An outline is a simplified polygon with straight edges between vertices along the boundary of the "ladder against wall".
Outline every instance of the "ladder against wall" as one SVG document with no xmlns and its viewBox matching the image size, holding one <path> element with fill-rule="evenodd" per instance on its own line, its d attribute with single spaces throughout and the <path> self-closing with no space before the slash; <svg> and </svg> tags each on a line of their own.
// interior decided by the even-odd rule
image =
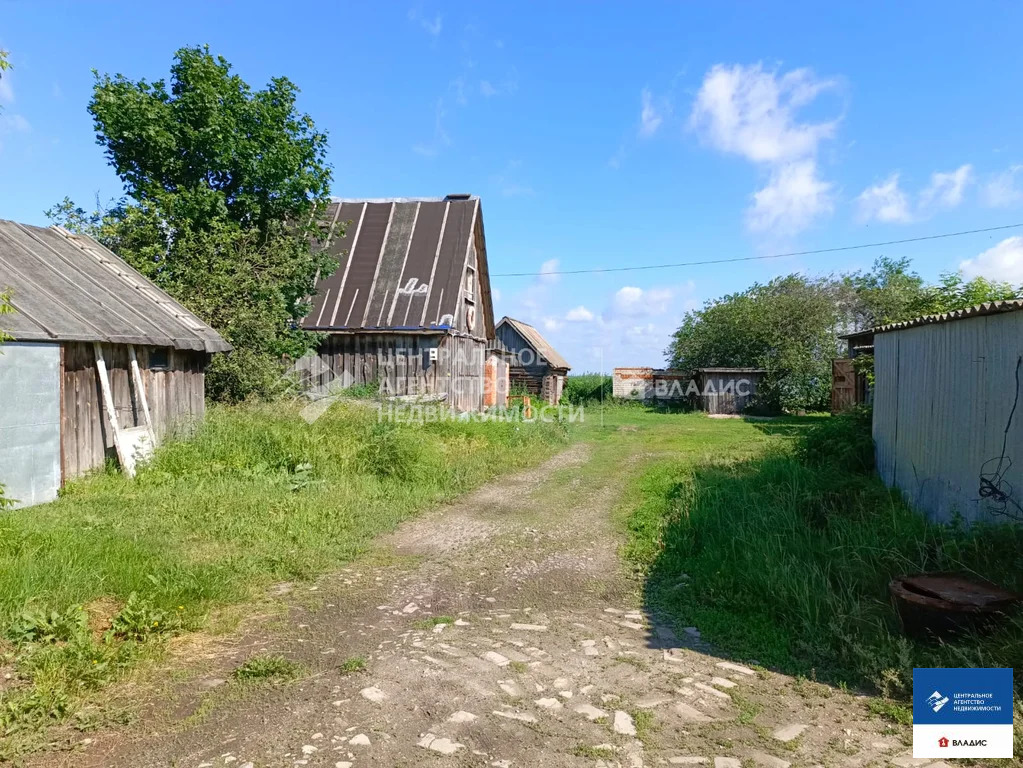
<svg viewBox="0 0 1023 768">
<path fill-rule="evenodd" d="M 116 412 L 111 388 L 109 375 L 101 344 L 97 342 L 94 345 L 97 375 L 99 379 L 104 406 L 110 426 L 115 448 L 122 470 L 130 477 L 135 476 L 137 466 L 152 456 L 156 446 L 156 439 L 144 385 L 134 346 L 128 345 L 130 368 L 129 386 L 134 388 L 136 401 L 140 406 L 143 417 L 143 425 L 125 428 L 121 427 Z"/>
</svg>

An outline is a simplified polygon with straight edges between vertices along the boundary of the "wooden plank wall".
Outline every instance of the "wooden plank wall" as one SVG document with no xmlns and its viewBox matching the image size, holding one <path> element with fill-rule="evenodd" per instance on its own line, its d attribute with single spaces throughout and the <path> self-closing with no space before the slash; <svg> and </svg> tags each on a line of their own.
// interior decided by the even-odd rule
<svg viewBox="0 0 1023 768">
<path fill-rule="evenodd" d="M 873 426 L 878 473 L 887 484 L 899 488 L 909 502 L 932 520 L 947 522 L 960 515 L 967 522 L 990 519 L 997 505 L 980 496 L 981 475 L 994 471 L 1005 438 L 1007 456 L 1013 463 L 1005 465 L 1003 490 L 1012 489 L 1014 501 L 1023 505 L 1023 432 L 1018 405 L 1009 434 L 1004 432 L 1016 397 L 1015 367 L 1023 351 L 1023 312 L 1009 312 L 883 333 L 875 337 L 875 376 Z"/>
<path fill-rule="evenodd" d="M 460 411 L 482 409 L 486 342 L 474 338 L 450 335 L 360 333 L 356 334 L 332 334 L 325 339 L 319 348 L 316 370 L 310 372 L 310 366 L 303 367 L 304 386 L 327 389 L 377 383 L 384 394 L 392 396 L 423 395 L 448 393 L 448 404 Z M 430 361 L 430 349 L 437 349 L 437 361 Z"/>
<path fill-rule="evenodd" d="M 710 414 L 740 414 L 752 403 L 758 384 L 762 377 L 760 373 L 701 373 L 694 377 L 701 394 L 695 398 L 697 408 Z M 742 386 L 743 394 L 738 394 L 735 389 L 741 380 L 749 383 Z M 704 394 L 709 380 L 714 391 Z"/>
<path fill-rule="evenodd" d="M 102 465 L 107 457 L 117 458 L 105 413 L 92 343 L 67 342 L 63 346 L 63 477 L 69 480 Z M 150 411 L 158 438 L 193 428 L 203 418 L 205 406 L 204 375 L 206 357 L 205 353 L 167 350 L 167 369 L 149 370 L 150 348 L 135 347 L 143 377 Z M 115 409 L 121 428 L 141 425 L 144 418 L 130 379 L 128 347 L 121 345 L 102 344 L 103 352 L 108 369 Z"/>
</svg>

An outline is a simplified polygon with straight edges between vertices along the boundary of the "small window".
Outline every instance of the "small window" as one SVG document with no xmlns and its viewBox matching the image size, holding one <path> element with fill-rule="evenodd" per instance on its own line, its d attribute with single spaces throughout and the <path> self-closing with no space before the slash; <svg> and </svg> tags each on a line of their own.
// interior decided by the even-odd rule
<svg viewBox="0 0 1023 768">
<path fill-rule="evenodd" d="M 149 354 L 149 370 L 165 370 L 169 368 L 169 350 L 166 348 L 151 348 Z"/>
<path fill-rule="evenodd" d="M 475 285 L 475 275 L 473 271 L 469 270 L 466 275 L 466 284 L 465 286 L 466 298 L 472 301 L 475 297 L 474 293 Z"/>
</svg>

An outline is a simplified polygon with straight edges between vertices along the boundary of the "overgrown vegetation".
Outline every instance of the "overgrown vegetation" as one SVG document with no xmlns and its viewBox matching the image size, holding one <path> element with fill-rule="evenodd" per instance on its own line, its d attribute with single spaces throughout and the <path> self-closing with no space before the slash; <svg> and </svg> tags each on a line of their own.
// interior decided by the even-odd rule
<svg viewBox="0 0 1023 768">
<path fill-rule="evenodd" d="M 1018 591 L 1023 587 L 1023 529 L 1009 525 L 942 525 L 929 523 L 880 482 L 872 470 L 868 412 L 856 411 L 837 418 L 819 418 L 786 446 L 780 441 L 758 458 L 740 460 L 721 453 L 709 461 L 661 464 L 647 472 L 636 488 L 643 500 L 628 519 L 631 538 L 627 554 L 646 574 L 646 595 L 650 605 L 702 630 L 703 636 L 731 655 L 788 672 L 835 683 L 865 686 L 897 700 L 910 694 L 913 667 L 1023 667 L 1023 617 L 1015 616 L 1002 628 L 985 637 L 965 636 L 939 644 L 913 642 L 902 635 L 886 587 L 895 576 L 921 571 L 952 570 L 974 574 Z M 781 429 L 773 424 L 756 424 L 759 429 Z"/>
<path fill-rule="evenodd" d="M 613 396 L 613 377 L 594 373 L 579 374 L 566 377 L 562 395 L 562 402 L 575 405 L 588 405 L 603 402 L 610 402 Z"/>
<path fill-rule="evenodd" d="M 420 425 L 378 423 L 375 411 L 357 403 L 337 403 L 311 425 L 299 416 L 300 404 L 213 406 L 193 439 L 166 443 L 132 481 L 117 473 L 98 474 L 70 484 L 56 503 L 7 512 L 0 519 L 0 631 L 9 644 L 4 653 L 18 673 L 0 692 L 0 733 L 23 734 L 44 723 L 72 719 L 96 689 L 122 676 L 141 658 L 159 653 L 161 637 L 203 626 L 210 609 L 257 595 L 274 581 L 308 578 L 332 568 L 365 550 L 371 539 L 426 506 L 480 484 L 499 471 L 524 466 L 550 453 L 566 439 L 560 424 L 446 422 Z M 238 676 L 269 676 L 269 661 Z"/>
<path fill-rule="evenodd" d="M 815 278 L 794 273 L 709 302 L 702 308 L 687 313 L 666 352 L 672 366 L 686 370 L 711 366 L 759 367 L 769 371 L 757 391 L 758 408 L 767 411 L 785 410 L 827 410 L 830 393 L 832 360 L 845 348 L 838 338 L 841 334 L 876 325 L 965 307 L 988 301 L 1022 297 L 1023 288 L 978 277 L 967 281 L 960 273 L 944 273 L 938 283 L 931 286 L 910 269 L 910 261 L 879 258 L 871 271 Z"/>
<path fill-rule="evenodd" d="M 232 674 L 235 680 L 247 683 L 274 683 L 285 682 L 297 678 L 302 672 L 301 665 L 281 655 L 262 655 L 251 658 L 235 669 Z"/>
<path fill-rule="evenodd" d="M 207 394 L 215 399 L 235 402 L 251 395 L 273 397 L 288 383 L 282 377 L 281 357 L 296 359 L 317 344 L 319 337 L 296 328 L 295 321 L 304 316 L 317 274 L 329 274 L 337 265 L 319 246 L 325 238 L 343 234 L 321 231 L 317 214 L 327 202 L 332 170 L 326 161 L 327 139 L 309 116 L 296 110 L 298 88 L 285 77 L 273 78 L 263 90 L 254 90 L 205 46 L 177 50 L 168 83 L 97 74 L 90 106 L 98 141 L 124 185 L 127 197 L 89 213 L 67 198 L 46 213 L 52 220 L 68 228 L 94 236 L 219 331 L 235 348 L 230 354 L 216 356 L 207 372 Z"/>
</svg>

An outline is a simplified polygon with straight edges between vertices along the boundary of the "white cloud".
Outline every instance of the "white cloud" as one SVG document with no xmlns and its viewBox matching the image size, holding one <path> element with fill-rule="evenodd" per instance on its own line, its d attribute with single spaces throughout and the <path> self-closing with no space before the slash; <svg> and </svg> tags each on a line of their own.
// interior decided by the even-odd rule
<svg viewBox="0 0 1023 768">
<path fill-rule="evenodd" d="M 655 288 L 646 290 L 633 286 L 624 286 L 615 293 L 612 303 L 613 314 L 622 316 L 657 315 L 664 314 L 674 296 L 673 291 L 669 288 Z"/>
<path fill-rule="evenodd" d="M 654 106 L 652 95 L 649 89 L 644 88 L 641 93 L 641 112 L 640 119 L 639 136 L 645 138 L 653 136 L 663 122 L 663 117 L 658 109 Z"/>
<path fill-rule="evenodd" d="M 912 218 L 907 197 L 899 185 L 899 173 L 894 173 L 883 181 L 869 187 L 862 192 L 857 199 L 860 217 L 865 220 L 875 219 L 884 222 L 909 222 Z"/>
<path fill-rule="evenodd" d="M 563 326 L 562 322 L 554 318 L 549 317 L 545 317 L 542 322 L 543 327 L 545 331 L 552 332 L 559 330 Z"/>
<path fill-rule="evenodd" d="M 588 322 L 594 320 L 594 314 L 584 306 L 582 305 L 568 311 L 564 319 L 569 322 Z"/>
<path fill-rule="evenodd" d="M 480 90 L 482 95 L 489 98 L 498 94 L 497 88 L 488 80 L 481 80 L 480 85 Z"/>
<path fill-rule="evenodd" d="M 991 207 L 1009 207 L 1023 202 L 1023 192 L 1017 184 L 1017 175 L 1023 172 L 1023 165 L 1014 165 L 990 179 L 984 186 L 982 198 L 984 203 Z"/>
<path fill-rule="evenodd" d="M 435 15 L 432 19 L 422 16 L 417 9 L 413 9 L 408 12 L 408 17 L 410 21 L 418 22 L 421 28 L 425 31 L 432 37 L 438 37 L 442 30 L 443 26 L 441 14 Z"/>
<path fill-rule="evenodd" d="M 539 272 L 538 283 L 550 285 L 558 282 L 561 275 L 555 274 L 558 270 L 559 266 L 559 259 L 551 259 L 542 263 Z"/>
<path fill-rule="evenodd" d="M 834 209 L 833 185 L 819 178 L 815 159 L 806 159 L 785 164 L 774 169 L 766 186 L 755 193 L 753 206 L 747 211 L 747 224 L 752 231 L 773 231 L 783 234 L 793 234 L 807 227 L 819 216 L 831 213 Z"/>
<path fill-rule="evenodd" d="M 931 175 L 930 185 L 921 192 L 920 204 L 922 208 L 928 208 L 932 206 L 955 207 L 962 202 L 965 189 L 973 180 L 973 169 L 971 164 L 964 164 L 955 170 L 947 172 L 936 172 Z"/>
<path fill-rule="evenodd" d="M 753 195 L 753 203 L 746 213 L 747 226 L 754 231 L 792 235 L 810 226 L 817 218 L 831 213 L 834 209 L 833 185 L 820 177 L 816 157 L 821 142 L 834 136 L 840 118 L 818 122 L 800 120 L 798 112 L 824 92 L 838 87 L 838 80 L 818 78 L 810 69 L 797 69 L 783 74 L 767 70 L 760 63 L 752 66 L 716 64 L 706 75 L 694 103 L 689 124 L 707 143 L 721 151 L 746 158 L 769 172 L 766 185 Z"/>
<path fill-rule="evenodd" d="M 31 125 L 25 117 L 19 114 L 0 114 L 0 132 L 7 133 L 27 133 L 31 131 Z"/>
<path fill-rule="evenodd" d="M 1023 236 L 1015 236 L 1003 240 L 991 248 L 981 253 L 973 259 L 968 259 L 961 262 L 960 268 L 966 277 L 970 278 L 980 276 L 990 279 L 1010 282 L 1014 285 L 1023 285 Z"/>
<path fill-rule="evenodd" d="M 756 163 L 777 163 L 813 155 L 821 141 L 834 135 L 839 120 L 820 122 L 800 122 L 797 118 L 798 109 L 813 101 L 821 92 L 836 87 L 836 81 L 816 78 L 809 69 L 797 69 L 779 76 L 777 72 L 766 71 L 760 63 L 748 67 L 716 65 L 706 75 L 695 102 L 690 119 L 690 126 L 699 132 L 711 145 L 724 152 L 738 154 Z"/>
</svg>

